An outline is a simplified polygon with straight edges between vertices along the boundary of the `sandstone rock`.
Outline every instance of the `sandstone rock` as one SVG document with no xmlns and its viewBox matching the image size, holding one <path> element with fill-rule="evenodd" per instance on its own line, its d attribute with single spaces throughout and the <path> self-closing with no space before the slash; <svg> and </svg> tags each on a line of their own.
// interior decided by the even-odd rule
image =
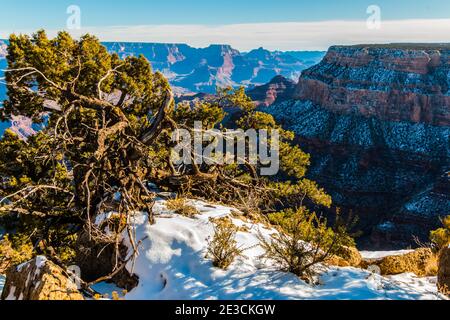
<svg viewBox="0 0 450 320">
<path fill-rule="evenodd" d="M 361 254 L 360 253 L 357 248 L 353 247 L 342 247 L 338 255 L 342 258 L 349 263 L 350 266 L 355 267 L 359 266 L 361 264 L 362 258 Z"/>
<path fill-rule="evenodd" d="M 331 48 L 321 63 L 303 72 L 296 90 L 295 97 L 300 100 L 308 100 L 332 111 L 342 113 L 355 113 L 368 117 L 376 117 L 381 120 L 398 121 L 409 121 L 417 123 L 425 123 L 440 126 L 450 126 L 450 102 L 448 73 L 450 69 L 450 48 L 421 50 L 392 48 L 360 47 L 346 47 L 336 46 Z"/>
<path fill-rule="evenodd" d="M 326 259 L 324 263 L 329 266 L 345 267 L 349 267 L 351 266 L 349 262 L 342 258 L 336 255 L 333 255 Z"/>
<path fill-rule="evenodd" d="M 26 263 L 8 270 L 6 277 L 6 283 L 2 295 L 2 300 L 84 300 L 83 295 L 78 291 L 77 286 L 65 273 L 62 269 L 44 257 L 40 256 Z"/>
<path fill-rule="evenodd" d="M 115 43 L 104 43 L 110 52 L 116 52 L 121 56 L 136 55 L 144 54 L 151 63 L 153 68 L 162 72 L 167 76 L 172 86 L 180 92 L 198 92 L 215 93 L 217 86 L 249 86 L 260 85 L 268 82 L 275 76 L 279 74 L 289 77 L 296 78 L 301 71 L 314 64 L 323 57 L 323 52 L 273 52 L 260 48 L 246 53 L 240 52 L 227 45 L 212 45 L 205 48 L 194 48 L 187 45 L 179 44 L 133 43 L 123 43 L 119 45 Z"/>
<path fill-rule="evenodd" d="M 450 247 L 449 247 L 442 249 L 439 255 L 438 279 L 438 285 L 439 289 L 441 292 L 450 296 Z"/>
<path fill-rule="evenodd" d="M 395 275 L 405 273 L 413 273 L 420 277 L 431 276 L 436 276 L 437 272 L 437 258 L 430 248 L 420 248 L 413 252 L 404 255 L 388 256 L 381 259 L 365 260 L 362 264 L 363 267 L 367 267 L 371 265 L 379 266 L 382 275 Z"/>
<path fill-rule="evenodd" d="M 362 261 L 362 257 L 360 253 L 357 248 L 353 247 L 343 247 L 337 255 L 334 255 L 328 258 L 325 262 L 325 264 L 333 266 L 346 267 L 359 267 Z"/>
</svg>

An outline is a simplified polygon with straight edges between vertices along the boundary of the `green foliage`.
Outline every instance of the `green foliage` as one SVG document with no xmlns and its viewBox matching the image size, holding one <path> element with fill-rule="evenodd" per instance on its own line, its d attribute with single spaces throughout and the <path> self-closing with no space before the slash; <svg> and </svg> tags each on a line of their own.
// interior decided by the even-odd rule
<svg viewBox="0 0 450 320">
<path fill-rule="evenodd" d="M 42 30 L 31 37 L 23 35 L 11 35 L 8 50 L 8 70 L 6 74 L 8 97 L 1 111 L 2 119 L 10 120 L 14 115 L 29 116 L 36 124 L 48 119 L 44 130 L 22 142 L 14 133 L 7 131 L 0 141 L 0 177 L 0 216 L 8 220 L 15 220 L 15 231 L 27 235 L 40 254 L 51 251 L 64 261 L 69 261 L 73 258 L 76 235 L 87 225 L 90 231 L 92 222 L 97 214 L 112 206 L 125 216 L 134 210 L 149 210 L 147 192 L 143 183 L 155 170 L 167 168 L 166 161 L 162 159 L 168 152 L 161 152 L 163 142 L 156 133 L 150 148 L 140 141 L 151 130 L 155 117 L 163 107 L 173 107 L 173 102 L 167 99 L 170 88 L 166 79 L 159 73 L 153 73 L 149 62 L 143 57 L 129 57 L 122 59 L 108 51 L 94 36 L 86 35 L 77 40 L 72 39 L 68 33 L 62 32 L 54 39 L 49 39 Z M 114 195 L 117 191 L 123 193 L 122 199 L 115 204 Z"/>
<path fill-rule="evenodd" d="M 214 177 L 210 180 L 211 185 L 201 179 L 201 186 L 191 182 L 183 192 L 203 197 L 208 199 L 232 204 L 245 212 L 249 211 L 266 213 L 272 212 L 279 203 L 295 206 L 303 205 L 305 199 L 317 205 L 330 207 L 332 202 L 330 196 L 314 182 L 305 178 L 310 161 L 310 156 L 302 151 L 293 141 L 295 136 L 293 132 L 284 130 L 275 120 L 272 115 L 263 112 L 257 111 L 255 105 L 245 93 L 244 87 L 237 89 L 227 88 L 218 90 L 216 98 L 205 101 L 184 102 L 178 105 L 172 117 L 180 127 L 192 130 L 194 121 L 202 121 L 204 129 L 219 128 L 227 130 L 221 127 L 221 123 L 224 118 L 224 108 L 234 108 L 240 110 L 241 116 L 232 127 L 244 130 L 256 130 L 265 129 L 271 134 L 277 129 L 281 140 L 279 144 L 280 164 L 280 171 L 278 175 L 273 177 L 266 177 L 256 176 L 262 166 L 261 161 L 257 166 L 232 164 L 222 166 L 212 165 L 208 166 L 204 164 L 199 168 L 199 171 L 228 176 L 232 182 L 225 185 L 219 185 Z M 250 190 L 245 190 L 251 186 L 255 187 Z M 180 172 L 187 168 L 178 168 Z"/>
<path fill-rule="evenodd" d="M 273 213 L 277 204 L 301 206 L 306 198 L 314 204 L 331 207 L 331 198 L 316 183 L 305 178 L 311 158 L 294 144 L 294 133 L 282 129 L 271 115 L 256 110 L 255 105 L 245 93 L 245 89 L 219 89 L 216 99 L 175 105 L 169 84 L 162 74 L 153 72 L 150 64 L 143 56 L 122 58 L 109 52 L 94 36 L 86 35 L 75 41 L 67 32 L 61 32 L 52 40 L 41 30 L 31 37 L 23 35 L 11 35 L 8 50 L 8 70 L 6 74 L 8 96 L 0 115 L 2 119 L 11 120 L 14 115 L 29 116 L 36 123 L 46 122 L 45 128 L 25 142 L 8 130 L 0 141 L 0 217 L 14 221 L 14 228 L 19 233 L 27 236 L 39 253 L 51 252 L 67 263 L 74 257 L 76 236 L 83 230 L 89 230 L 94 240 L 104 241 L 105 235 L 97 234 L 97 227 L 92 224 L 98 214 L 113 210 L 125 221 L 136 211 L 147 211 L 151 214 L 155 196 L 146 189 L 145 182 L 150 181 L 165 189 L 233 205 L 248 213 Z M 175 168 L 170 160 L 173 130 L 181 128 L 193 130 L 194 121 L 201 121 L 204 130 L 214 128 L 223 130 L 224 108 L 237 108 L 243 115 L 234 125 L 244 130 L 253 129 L 279 130 L 280 136 L 280 174 L 274 177 L 260 177 L 258 171 L 262 166 L 261 161 L 257 164 L 184 164 Z M 239 251 L 230 242 L 223 253 L 213 250 L 221 260 L 238 255 Z M 234 233 L 222 226 L 217 229 L 222 238 L 232 239 Z M 124 229 L 121 222 L 115 230 L 119 233 Z"/>
<path fill-rule="evenodd" d="M 330 196 L 322 189 L 318 187 L 316 183 L 305 178 L 308 166 L 310 165 L 310 155 L 306 154 L 296 145 L 292 142 L 295 136 L 293 132 L 284 130 L 280 125 L 278 125 L 272 115 L 262 112 L 256 111 L 255 109 L 248 106 L 248 97 L 243 94 L 241 88 L 238 95 L 234 95 L 233 103 L 244 111 L 244 115 L 236 123 L 237 127 L 244 129 L 265 129 L 269 131 L 274 130 L 279 130 L 281 140 L 279 146 L 281 171 L 277 177 L 284 177 L 283 181 L 277 181 L 269 180 L 268 185 L 275 193 L 277 198 L 281 199 L 286 198 L 301 200 L 307 198 L 316 204 L 330 207 L 332 202 Z M 300 200 L 296 204 L 302 204 Z"/>
<path fill-rule="evenodd" d="M 293 273 L 298 276 L 310 281 L 314 273 L 314 268 L 317 264 L 322 263 L 328 258 L 338 253 L 343 246 L 350 246 L 354 245 L 353 239 L 347 233 L 343 225 L 338 225 L 333 229 L 327 226 L 327 221 L 310 212 L 305 208 L 302 207 L 295 211 L 291 209 L 269 215 L 269 219 L 272 223 L 281 227 L 280 232 L 273 234 L 270 240 L 260 234 L 259 237 L 261 245 L 265 251 L 263 258 L 274 261 L 280 270 Z"/>
<path fill-rule="evenodd" d="M 26 236 L 18 234 L 13 235 L 5 235 L 0 241 L 0 274 L 4 272 L 9 267 L 18 265 L 25 262 L 29 260 L 33 257 L 33 246 L 30 240 Z"/>
<path fill-rule="evenodd" d="M 450 216 L 445 217 L 442 222 L 443 223 L 443 227 L 433 231 L 430 234 L 430 239 L 431 241 L 434 245 L 437 250 L 439 250 L 449 245 L 450 245 Z"/>
<path fill-rule="evenodd" d="M 186 102 L 179 103 L 172 117 L 179 126 L 185 126 L 191 128 L 193 127 L 195 121 L 201 122 L 205 130 L 214 128 L 224 119 L 225 113 L 222 108 L 218 103 L 214 103 L 203 101 L 197 101 L 193 106 Z"/>
<path fill-rule="evenodd" d="M 217 219 L 213 220 L 214 224 L 214 235 L 212 240 L 208 240 L 207 257 L 211 258 L 214 266 L 226 270 L 230 266 L 237 257 L 241 256 L 244 250 L 237 247 L 237 243 L 235 239 L 236 234 L 238 230 L 237 226 L 234 225 L 230 219 L 226 218 L 224 219 Z"/>
</svg>

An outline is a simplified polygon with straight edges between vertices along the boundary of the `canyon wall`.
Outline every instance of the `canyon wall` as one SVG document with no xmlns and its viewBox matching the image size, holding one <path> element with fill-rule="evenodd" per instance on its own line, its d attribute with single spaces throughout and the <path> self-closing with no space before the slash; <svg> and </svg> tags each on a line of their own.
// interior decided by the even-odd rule
<svg viewBox="0 0 450 320">
<path fill-rule="evenodd" d="M 154 69 L 162 72 L 169 80 L 175 92 L 179 94 L 200 93 L 215 93 L 217 86 L 223 87 L 227 86 L 252 88 L 254 86 L 265 84 L 278 75 L 282 75 L 287 78 L 297 80 L 301 72 L 307 68 L 319 62 L 324 57 L 324 52 L 311 52 L 305 51 L 291 52 L 269 51 L 261 48 L 242 53 L 228 45 L 211 45 L 205 48 L 195 48 L 185 44 L 141 43 L 104 43 L 109 51 L 118 53 L 122 57 L 131 55 L 136 56 L 142 54 L 150 61 Z"/>
<path fill-rule="evenodd" d="M 296 89 L 296 83 L 292 80 L 284 77 L 280 75 L 273 78 L 269 83 L 259 86 L 247 91 L 247 95 L 260 107 L 267 107 L 272 105 L 278 103 L 291 99 Z"/>
<path fill-rule="evenodd" d="M 450 214 L 450 148 L 449 144 L 450 128 L 450 46 L 421 48 L 400 46 L 374 46 L 332 47 L 321 63 L 303 72 L 292 99 L 263 109 L 271 113 L 289 129 L 297 132 L 299 144 L 312 155 L 312 166 L 309 174 L 311 178 L 318 181 L 332 196 L 336 205 L 352 211 L 360 217 L 360 226 L 366 235 L 360 240 L 364 246 L 385 248 L 398 247 L 414 244 L 415 238 L 426 241 L 430 230 L 438 226 L 440 217 Z"/>
</svg>

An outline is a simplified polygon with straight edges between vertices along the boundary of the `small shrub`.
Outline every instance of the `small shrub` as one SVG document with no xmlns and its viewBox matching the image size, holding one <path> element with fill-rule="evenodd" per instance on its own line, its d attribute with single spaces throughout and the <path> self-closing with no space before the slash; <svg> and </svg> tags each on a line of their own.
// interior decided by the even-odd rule
<svg viewBox="0 0 450 320">
<path fill-rule="evenodd" d="M 290 210 L 270 215 L 269 219 L 280 226 L 282 231 L 272 235 L 271 239 L 268 240 L 260 233 L 259 237 L 260 243 L 265 252 L 262 258 L 274 261 L 281 271 L 290 272 L 306 280 L 311 281 L 314 271 L 314 266 L 325 261 L 330 257 L 337 254 L 341 248 L 345 245 L 351 244 L 352 240 L 347 234 L 344 227 L 340 226 L 334 230 L 328 227 L 326 221 L 304 208 L 301 208 L 296 211 Z"/>
<path fill-rule="evenodd" d="M 124 215 L 114 214 L 114 215 L 110 217 L 107 221 L 108 227 L 109 225 L 109 230 L 116 234 L 120 234 L 121 233 L 126 229 L 127 225 L 127 219 L 126 215 Z"/>
<path fill-rule="evenodd" d="M 217 219 L 213 220 L 214 226 L 214 235 L 212 239 L 208 239 L 207 257 L 211 258 L 214 266 L 225 270 L 229 267 L 238 256 L 241 256 L 244 250 L 243 250 L 237 246 L 237 242 L 235 239 L 236 234 L 239 230 L 237 226 L 236 227 L 228 217 L 224 219 Z"/>
<path fill-rule="evenodd" d="M 175 199 L 169 200 L 166 203 L 166 207 L 170 210 L 171 210 L 180 215 L 187 217 L 193 217 L 198 214 L 199 214 L 199 212 L 194 206 L 187 204 L 187 200 L 183 198 L 179 198 Z"/>
<path fill-rule="evenodd" d="M 442 221 L 443 223 L 443 227 L 431 232 L 430 235 L 430 239 L 434 246 L 436 250 L 437 251 L 438 251 L 447 246 L 450 244 L 450 216 L 448 216 Z"/>
<path fill-rule="evenodd" d="M 33 255 L 33 246 L 28 238 L 18 235 L 6 235 L 0 242 L 0 274 L 10 267 L 18 265 L 32 259 Z"/>
</svg>

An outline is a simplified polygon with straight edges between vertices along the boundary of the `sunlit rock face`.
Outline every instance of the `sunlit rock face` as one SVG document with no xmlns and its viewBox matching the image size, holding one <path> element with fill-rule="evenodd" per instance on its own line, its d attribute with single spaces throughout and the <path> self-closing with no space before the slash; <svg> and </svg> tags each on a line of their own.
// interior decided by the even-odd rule
<svg viewBox="0 0 450 320">
<path fill-rule="evenodd" d="M 423 48 L 368 47 L 359 46 L 355 47 L 332 47 L 321 63 L 303 72 L 292 99 L 267 108 L 286 128 L 296 132 L 301 146 L 312 155 L 311 178 L 318 181 L 332 196 L 336 205 L 354 211 L 360 218 L 365 237 L 361 240 L 363 245 L 375 247 L 398 247 L 413 244 L 415 236 L 423 241 L 427 240 L 429 231 L 439 225 L 439 217 L 450 213 L 450 186 L 448 172 L 450 168 L 450 151 L 449 147 L 450 125 L 450 46 Z"/>
<path fill-rule="evenodd" d="M 295 98 L 302 100 L 309 100 L 329 110 L 341 113 L 354 113 L 389 121 L 407 121 L 417 123 L 425 123 L 438 126 L 450 126 L 450 114 L 449 110 L 450 100 L 450 48 L 438 50 L 409 50 L 355 47 L 332 47 L 322 62 L 304 72 L 296 91 Z"/>
<path fill-rule="evenodd" d="M 296 87 L 296 82 L 290 79 L 288 79 L 282 76 L 276 76 L 268 83 L 264 85 L 255 87 L 247 92 L 247 94 L 258 106 L 263 107 L 267 107 L 273 104 L 282 102 L 291 99 L 295 91 Z"/>
</svg>

